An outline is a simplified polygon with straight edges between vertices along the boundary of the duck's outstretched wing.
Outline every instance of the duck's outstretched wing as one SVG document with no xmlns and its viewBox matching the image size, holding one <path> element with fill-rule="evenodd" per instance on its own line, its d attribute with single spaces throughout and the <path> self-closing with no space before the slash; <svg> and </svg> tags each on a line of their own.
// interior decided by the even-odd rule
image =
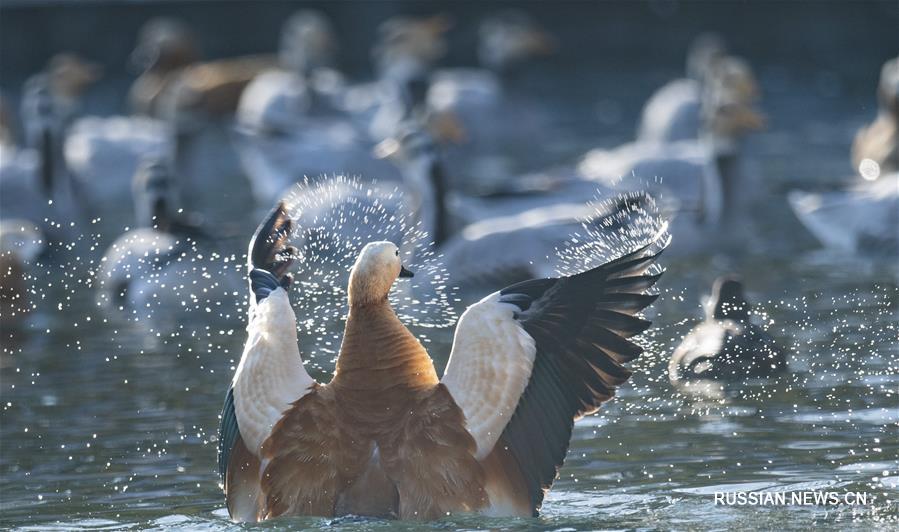
<svg viewBox="0 0 899 532">
<path fill-rule="evenodd" d="M 460 318 L 447 368 L 442 380 L 465 415 L 468 430 L 477 442 L 477 457 L 484 464 L 488 477 L 488 491 L 492 506 L 512 507 L 511 513 L 522 513 L 522 506 L 535 515 L 566 456 L 574 420 L 597 410 L 631 374 L 624 364 L 639 356 L 643 349 L 627 339 L 648 329 L 650 322 L 635 316 L 658 297 L 645 293 L 662 274 L 645 274 L 660 254 L 652 250 L 664 246 L 654 242 L 597 268 L 569 277 L 530 280 L 507 287 L 471 306 Z"/>
<path fill-rule="evenodd" d="M 251 299 L 247 342 L 233 382 L 226 396 L 219 427 L 218 467 L 231 517 L 240 521 L 256 521 L 260 515 L 262 501 L 260 483 L 261 445 L 290 404 L 308 392 L 314 382 L 303 367 L 297 343 L 296 320 L 285 290 L 292 280 L 287 271 L 297 250 L 287 244 L 293 225 L 283 204 L 278 204 L 256 231 L 250 243 L 248 264 Z"/>
</svg>

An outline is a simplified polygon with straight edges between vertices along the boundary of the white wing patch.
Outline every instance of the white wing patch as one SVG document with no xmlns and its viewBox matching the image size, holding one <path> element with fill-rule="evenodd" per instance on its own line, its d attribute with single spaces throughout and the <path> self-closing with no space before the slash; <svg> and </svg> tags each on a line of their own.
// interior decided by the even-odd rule
<svg viewBox="0 0 899 532">
<path fill-rule="evenodd" d="M 501 293 L 495 292 L 468 308 L 459 320 L 455 333 L 453 347 L 442 382 L 465 414 L 467 429 L 477 443 L 476 459 L 482 460 L 490 453 L 512 416 L 529 381 L 536 353 L 536 346 L 532 337 L 525 332 L 513 317 L 518 308 L 511 304 L 498 302 Z"/>
<path fill-rule="evenodd" d="M 258 304 L 252 307 L 248 329 L 249 337 L 233 381 L 236 415 L 241 437 L 249 450 L 259 456 L 262 443 L 270 435 L 272 428 L 291 404 L 305 395 L 314 382 L 303 366 L 297 343 L 296 319 L 285 290 L 279 287 Z"/>
</svg>

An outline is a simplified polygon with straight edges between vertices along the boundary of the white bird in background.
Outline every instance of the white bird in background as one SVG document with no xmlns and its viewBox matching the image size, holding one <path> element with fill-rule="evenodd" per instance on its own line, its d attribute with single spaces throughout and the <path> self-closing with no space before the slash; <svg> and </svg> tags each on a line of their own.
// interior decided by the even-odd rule
<svg viewBox="0 0 899 532">
<path fill-rule="evenodd" d="M 885 174 L 899 171 L 899 56 L 886 62 L 882 67 L 878 91 L 878 100 L 879 108 L 877 117 L 872 123 L 858 131 L 852 146 L 852 161 L 854 167 L 865 180 L 875 180 L 881 173 Z"/>
<path fill-rule="evenodd" d="M 447 48 L 445 33 L 452 27 L 453 21 L 443 14 L 422 18 L 400 16 L 389 19 L 380 25 L 378 41 L 373 48 L 372 53 L 378 78 L 375 82 L 348 88 L 345 95 L 344 107 L 367 133 L 372 141 L 379 142 L 396 134 L 397 128 L 406 121 L 424 112 L 430 77 L 436 63 L 445 55 Z"/>
<path fill-rule="evenodd" d="M 26 144 L 25 148 L 5 143 L 0 147 L 0 208 L 3 218 L 27 219 L 40 228 L 49 239 L 71 246 L 79 233 L 85 231 L 84 223 L 87 219 L 86 206 L 78 188 L 66 166 L 62 152 L 62 144 L 67 124 L 74 112 L 67 98 L 61 98 L 54 88 L 57 84 L 53 72 L 42 72 L 31 77 L 25 83 L 21 105 Z"/>
<path fill-rule="evenodd" d="M 471 224 L 449 239 L 440 250 L 452 284 L 463 288 L 468 294 L 499 283 L 512 283 L 539 276 L 558 275 L 568 268 L 571 253 L 581 245 L 593 246 L 601 252 L 608 252 L 607 247 L 626 246 L 664 232 L 667 226 L 658 214 L 654 200 L 644 193 L 627 193 L 606 200 L 583 203 L 561 203 L 530 209 L 514 215 L 490 218 Z"/>
<path fill-rule="evenodd" d="M 336 57 L 339 47 L 339 41 L 332 23 L 323 12 L 305 9 L 294 12 L 282 26 L 278 57 L 280 68 L 297 74 L 303 79 L 311 97 L 311 108 L 313 112 L 332 112 L 337 110 L 341 96 L 346 88 L 345 76 L 336 68 Z"/>
<path fill-rule="evenodd" d="M 342 112 L 338 108 L 346 83 L 342 74 L 336 69 L 335 64 L 338 41 L 331 22 L 323 13 L 313 10 L 300 10 L 295 12 L 283 23 L 276 62 L 256 75 L 240 96 L 238 108 L 259 110 L 268 106 L 272 100 L 291 99 L 303 92 L 305 101 L 302 107 L 310 114 L 318 116 Z"/>
<path fill-rule="evenodd" d="M 5 173 L 18 175 L 20 193 L 16 194 L 18 206 L 8 206 L 14 210 L 27 209 L 39 217 L 49 209 L 36 206 L 54 200 L 48 211 L 63 212 L 77 208 L 86 211 L 91 218 L 98 214 L 118 220 L 124 212 L 129 212 L 131 181 L 141 157 L 154 156 L 174 157 L 174 141 L 171 129 L 163 122 L 145 117 L 122 116 L 102 117 L 78 117 L 82 92 L 99 78 L 100 68 L 72 54 L 59 54 L 52 59 L 46 71 L 33 77 L 26 84 L 22 105 L 27 144 L 37 150 L 36 155 L 7 145 L 2 149 L 11 155 L 3 163 Z M 52 191 L 51 197 L 35 199 L 34 185 L 39 180 L 46 191 Z M 30 177 L 36 173 L 41 175 L 40 180 Z"/>
<path fill-rule="evenodd" d="M 173 129 L 163 121 L 143 116 L 115 116 L 105 117 L 87 116 L 75 121 L 67 133 L 63 149 L 66 166 L 82 191 L 96 209 L 105 213 L 128 209 L 133 175 L 144 157 L 165 158 L 173 161 L 175 154 L 175 138 Z"/>
<path fill-rule="evenodd" d="M 702 130 L 702 117 L 704 102 L 722 88 L 730 93 L 734 102 L 749 105 L 757 99 L 759 94 L 758 84 L 750 65 L 740 58 L 729 55 L 722 39 L 714 34 L 703 34 L 695 39 L 687 54 L 687 77 L 671 81 L 656 91 L 644 105 L 638 129 L 637 140 L 648 142 L 670 142 L 698 138 Z"/>
<path fill-rule="evenodd" d="M 818 193 L 814 192 L 791 191 L 788 197 L 794 212 L 806 228 L 825 246 L 846 253 L 864 253 L 894 258 L 899 250 L 899 173 L 879 176 L 875 181 L 862 181 L 844 190 Z"/>
<path fill-rule="evenodd" d="M 899 120 L 899 57 L 887 61 L 883 66 L 878 89 L 879 113 L 874 122 L 858 131 L 852 146 L 852 161 L 859 173 L 851 178 L 851 183 L 841 189 L 822 192 L 791 191 L 788 197 L 794 212 L 800 221 L 824 246 L 846 253 L 861 253 L 893 257 L 899 252 L 899 156 L 899 141 L 897 135 Z"/>
<path fill-rule="evenodd" d="M 314 115 L 309 112 L 310 98 L 304 81 L 298 74 L 284 71 L 271 71 L 260 75 L 248 86 L 242 97 L 237 113 L 234 144 L 254 195 L 260 205 L 270 205 L 285 193 L 288 188 L 307 177 L 313 180 L 332 174 L 358 175 L 369 169 L 371 158 L 369 150 L 350 121 L 331 115 Z"/>
<path fill-rule="evenodd" d="M 515 178 L 512 159 L 505 155 L 514 147 L 533 143 L 546 128 L 539 114 L 540 101 L 520 96 L 512 78 L 516 71 L 526 67 L 527 62 L 537 57 L 549 55 L 556 49 L 554 39 L 539 27 L 537 23 L 522 11 L 508 10 L 485 18 L 480 25 L 478 35 L 478 55 L 482 68 L 443 68 L 433 73 L 427 95 L 427 105 L 430 123 L 440 137 L 452 140 L 446 147 L 447 163 L 452 189 L 464 189 L 470 193 L 485 194 L 506 190 L 512 186 L 509 182 Z"/>
<path fill-rule="evenodd" d="M 382 142 L 377 149 L 380 156 L 390 157 L 402 169 L 406 186 L 413 185 L 425 202 L 418 208 L 434 216 L 422 217 L 426 222 L 421 226 L 430 233 L 437 251 L 442 254 L 454 285 L 470 289 L 499 282 L 510 282 L 539 275 L 550 274 L 560 266 L 558 252 L 567 246 L 577 233 L 586 231 L 607 239 L 614 233 L 623 242 L 653 235 L 661 229 L 661 219 L 657 216 L 654 199 L 642 194 L 628 194 L 593 203 L 600 191 L 595 182 L 576 181 L 552 194 L 498 198 L 475 198 L 449 192 L 437 144 L 427 132 L 413 124 L 405 124 L 399 137 Z"/>
<path fill-rule="evenodd" d="M 673 252 L 698 251 L 734 241 L 732 230 L 748 232 L 747 210 L 759 192 L 742 169 L 741 148 L 742 140 L 747 134 L 764 127 L 764 117 L 722 87 L 704 100 L 703 107 L 703 130 L 699 139 L 674 142 L 632 142 L 611 150 L 595 149 L 588 153 L 579 164 L 579 171 L 582 176 L 612 190 L 621 191 L 647 190 L 660 200 L 663 212 L 672 217 Z"/>
<path fill-rule="evenodd" d="M 147 318 L 152 325 L 177 326 L 187 313 L 214 309 L 221 312 L 229 312 L 235 309 L 222 306 L 239 286 L 239 273 L 216 261 L 220 258 L 213 248 L 204 251 L 204 245 L 212 237 L 204 229 L 182 215 L 177 202 L 177 182 L 171 174 L 170 161 L 149 159 L 142 162 L 134 178 L 134 198 L 137 227 L 126 232 L 116 239 L 103 256 L 97 276 L 99 304 L 106 309 L 123 313 L 139 322 Z"/>
</svg>

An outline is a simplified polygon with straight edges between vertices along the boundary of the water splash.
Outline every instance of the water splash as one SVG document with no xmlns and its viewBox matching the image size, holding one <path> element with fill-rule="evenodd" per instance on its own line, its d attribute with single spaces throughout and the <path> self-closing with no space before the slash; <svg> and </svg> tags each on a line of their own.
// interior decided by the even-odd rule
<svg viewBox="0 0 899 532">
<path fill-rule="evenodd" d="M 374 241 L 391 241 L 399 246 L 404 264 L 416 273 L 411 280 L 399 280 L 390 292 L 390 301 L 400 319 L 406 324 L 419 329 L 440 328 L 453 325 L 457 319 L 454 310 L 455 292 L 448 282 L 448 274 L 420 221 L 407 204 L 403 192 L 391 184 L 365 183 L 353 178 L 337 176 L 330 179 L 314 182 L 306 181 L 295 186 L 285 197 L 290 215 L 297 223 L 292 242 L 301 252 L 294 271 L 298 293 L 292 300 L 301 334 L 309 340 L 303 341 L 304 357 L 315 361 L 316 366 L 335 357 L 339 349 L 342 327 L 334 327 L 343 321 L 347 313 L 347 284 L 350 270 L 363 246 Z"/>
</svg>

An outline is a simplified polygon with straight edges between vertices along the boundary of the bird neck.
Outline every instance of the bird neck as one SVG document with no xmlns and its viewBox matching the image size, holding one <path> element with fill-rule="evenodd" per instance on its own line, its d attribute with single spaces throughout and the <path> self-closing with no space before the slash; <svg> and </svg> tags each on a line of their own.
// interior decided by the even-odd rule
<svg viewBox="0 0 899 532">
<path fill-rule="evenodd" d="M 159 231 L 167 233 L 171 232 L 173 219 L 170 211 L 170 207 L 166 198 L 161 196 L 153 199 L 149 209 L 149 219 L 138 220 L 138 225 L 141 226 L 154 228 Z M 143 218 L 143 212 L 138 215 Z"/>
<path fill-rule="evenodd" d="M 723 208 L 722 216 L 726 218 L 729 214 L 733 214 L 737 202 L 736 193 L 738 188 L 739 170 L 739 152 L 735 149 L 715 153 L 715 158 L 714 162 L 720 179 L 721 197 Z"/>
<path fill-rule="evenodd" d="M 424 228 L 427 231 L 435 246 L 439 247 L 449 239 L 449 214 L 447 206 L 447 190 L 446 175 L 441 161 L 435 157 L 424 157 L 419 161 L 412 164 L 408 171 L 415 175 L 409 175 L 406 180 L 416 195 L 420 206 L 419 211 Z"/>
<path fill-rule="evenodd" d="M 701 190 L 700 223 L 717 223 L 734 214 L 734 209 L 737 204 L 735 194 L 738 188 L 739 170 L 739 147 L 733 139 L 718 138 L 712 134 L 706 134 L 701 137 L 710 155 L 707 161 L 707 169 L 703 173 L 703 180 Z"/>
<path fill-rule="evenodd" d="M 347 319 L 343 341 L 338 358 L 332 383 L 335 387 L 352 394 L 360 395 L 361 405 L 370 404 L 377 408 L 383 407 L 383 403 L 401 399 L 406 393 L 429 388 L 439 382 L 432 361 L 424 348 L 398 318 L 386 299 L 382 301 L 351 306 Z"/>
<path fill-rule="evenodd" d="M 53 198 L 53 193 L 56 187 L 57 169 L 59 161 L 57 157 L 56 142 L 55 135 L 51 128 L 47 127 L 41 131 L 39 141 L 38 150 L 40 157 L 40 169 L 41 185 L 45 195 L 48 198 Z"/>
</svg>

